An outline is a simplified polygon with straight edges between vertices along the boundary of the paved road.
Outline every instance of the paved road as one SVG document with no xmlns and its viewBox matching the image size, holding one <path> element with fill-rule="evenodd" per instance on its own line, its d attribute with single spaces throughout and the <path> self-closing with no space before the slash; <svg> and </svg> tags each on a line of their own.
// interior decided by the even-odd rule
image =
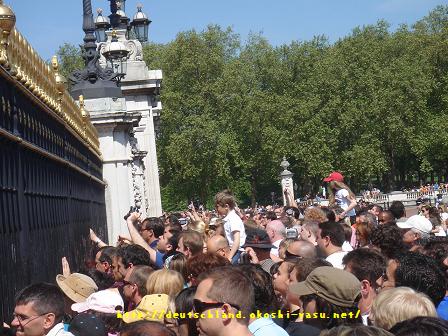
<svg viewBox="0 0 448 336">
<path fill-rule="evenodd" d="M 410 216 L 414 215 L 418 214 L 418 208 L 417 206 L 414 206 L 410 207 L 406 207 L 406 213 L 407 217 L 412 217 Z"/>
</svg>

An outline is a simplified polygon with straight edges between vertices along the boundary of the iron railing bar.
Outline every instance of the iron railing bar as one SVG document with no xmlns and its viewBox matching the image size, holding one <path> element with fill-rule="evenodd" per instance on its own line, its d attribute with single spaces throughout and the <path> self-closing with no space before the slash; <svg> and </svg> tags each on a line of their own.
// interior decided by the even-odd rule
<svg viewBox="0 0 448 336">
<path fill-rule="evenodd" d="M 41 155 L 63 164 L 64 164 L 88 177 L 101 184 L 105 186 L 106 184 L 105 182 L 90 174 L 85 171 L 72 163 L 65 160 L 36 146 L 29 142 L 8 132 L 1 128 L 0 129 L 0 135 L 5 137 L 18 143 L 26 148 L 30 149 L 35 152 L 39 153 Z"/>
<path fill-rule="evenodd" d="M 66 123 L 56 112 L 51 109 L 45 104 L 33 93 L 23 84 L 19 81 L 12 77 L 10 73 L 1 66 L 0 67 L 0 75 L 9 82 L 16 87 L 23 93 L 26 95 L 43 110 L 51 116 L 51 118 L 56 119 L 67 132 L 69 132 L 88 148 L 90 152 L 96 156 L 97 158 L 101 160 L 101 156 L 81 137 L 70 127 L 66 127 Z"/>
</svg>

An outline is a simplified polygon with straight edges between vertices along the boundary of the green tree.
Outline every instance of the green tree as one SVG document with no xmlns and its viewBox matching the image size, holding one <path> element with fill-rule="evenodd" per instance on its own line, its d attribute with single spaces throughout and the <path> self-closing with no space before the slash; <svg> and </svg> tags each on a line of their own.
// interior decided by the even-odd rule
<svg viewBox="0 0 448 336">
<path fill-rule="evenodd" d="M 84 68 L 84 61 L 81 55 L 81 50 L 73 45 L 65 42 L 62 46 L 61 45 L 56 53 L 58 57 L 61 73 L 67 80 L 75 70 L 79 70 Z"/>
<path fill-rule="evenodd" d="M 209 26 L 206 30 L 200 33 L 193 31 L 178 34 L 176 40 L 164 47 L 163 60 L 160 64 L 165 76 L 162 97 L 164 104 L 164 111 L 161 117 L 161 135 L 158 143 L 162 183 L 171 187 L 167 190 L 176 190 L 177 198 L 190 199 L 198 196 L 204 203 L 218 190 L 227 187 L 232 187 L 234 171 L 238 165 L 238 155 L 237 144 L 233 134 L 221 129 L 217 112 L 219 108 L 217 101 L 216 82 L 222 74 L 226 62 L 237 54 L 239 39 L 230 29 L 223 30 L 216 26 Z"/>
<path fill-rule="evenodd" d="M 282 156 L 288 157 L 301 194 L 316 191 L 324 176 L 334 169 L 342 171 L 355 191 L 373 183 L 380 184 L 383 190 L 407 186 L 419 180 L 448 178 L 448 134 L 445 126 L 448 113 L 448 6 L 439 6 L 411 27 L 404 25 L 393 32 L 385 21 L 355 29 L 349 34 L 331 45 L 325 36 L 317 36 L 310 40 L 273 47 L 262 35 L 252 34 L 244 44 L 230 28 L 224 29 L 212 24 L 200 33 L 193 30 L 179 33 L 174 41 L 166 44 L 145 44 L 144 56 L 149 69 L 163 69 L 161 132 L 158 147 L 163 204 L 165 209 L 170 210 L 185 206 L 187 200 L 198 197 L 209 205 L 215 192 L 224 188 L 231 188 L 243 203 L 269 202 L 271 192 L 281 195 L 278 177 Z M 79 51 L 74 47 L 66 44 L 58 51 L 64 75 L 69 75 L 74 69 L 84 66 Z"/>
</svg>

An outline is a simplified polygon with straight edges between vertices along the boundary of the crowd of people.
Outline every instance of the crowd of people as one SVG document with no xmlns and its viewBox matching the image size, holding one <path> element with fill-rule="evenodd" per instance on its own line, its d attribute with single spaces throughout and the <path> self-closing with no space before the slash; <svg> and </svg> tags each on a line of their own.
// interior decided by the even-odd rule
<svg viewBox="0 0 448 336">
<path fill-rule="evenodd" d="M 67 259 L 62 258 L 62 273 L 57 276 L 54 283 L 35 283 L 17 293 L 12 322 L 7 320 L 2 332 L 22 336 L 103 336 L 107 335 L 138 336 L 224 336 L 228 335 L 355 336 L 371 335 L 424 336 L 448 335 L 448 241 L 446 236 L 447 212 L 443 203 L 437 208 L 423 204 L 419 214 L 408 217 L 402 202 L 393 202 L 387 211 L 377 204 L 357 203 L 354 194 L 344 182 L 342 174 L 334 172 L 326 178 L 329 205 L 300 208 L 286 191 L 287 206 L 264 207 L 240 211 L 231 192 L 226 190 L 215 195 L 215 211 L 200 211 L 192 207 L 184 213 L 175 213 L 159 218 L 141 218 L 138 212 L 131 213 L 126 219 L 129 235 L 119 237 L 117 246 L 107 246 L 92 230 L 89 237 L 96 246 L 95 268 L 72 273 Z"/>
<path fill-rule="evenodd" d="M 413 192 L 419 192 L 425 194 L 434 192 L 439 193 L 446 193 L 448 190 L 448 183 L 438 183 L 436 182 L 432 184 L 428 183 L 429 184 L 423 184 L 419 187 L 412 188 L 408 189 L 404 189 L 404 191 Z"/>
</svg>

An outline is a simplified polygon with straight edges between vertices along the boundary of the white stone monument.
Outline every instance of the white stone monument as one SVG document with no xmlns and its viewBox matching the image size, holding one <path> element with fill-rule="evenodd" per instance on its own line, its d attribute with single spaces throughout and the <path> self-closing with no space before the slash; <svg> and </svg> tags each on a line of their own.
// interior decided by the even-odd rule
<svg viewBox="0 0 448 336">
<path fill-rule="evenodd" d="M 134 189 L 135 198 L 140 200 L 140 204 L 136 203 L 142 213 L 143 216 L 161 216 L 162 212 L 158 169 L 156 147 L 156 130 L 162 107 L 161 102 L 157 100 L 162 80 L 162 70 L 149 70 L 143 60 L 142 44 L 137 40 L 127 40 L 125 35 L 126 31 L 122 30 L 116 30 L 118 40 L 124 44 L 129 51 L 129 56 L 127 63 L 126 75 L 121 82 L 121 87 L 126 103 L 126 108 L 128 112 L 134 112 L 141 116 L 140 122 L 132 131 L 136 140 L 137 151 L 144 151 L 146 155 L 141 156 L 143 163 L 143 175 L 144 181 L 137 182 L 138 185 L 142 185 L 144 189 Z M 101 55 L 104 51 L 108 42 L 98 44 Z M 106 65 L 106 59 L 101 56 L 100 63 Z M 133 174 L 133 180 L 140 180 L 140 178 L 136 178 Z"/>
<path fill-rule="evenodd" d="M 113 243 L 119 235 L 128 236 L 128 230 L 123 217 L 131 207 L 137 207 L 144 217 L 158 216 L 162 214 L 156 147 L 156 129 L 157 121 L 160 115 L 161 105 L 157 98 L 162 80 L 162 70 L 148 70 L 142 56 L 142 44 L 137 40 L 126 40 L 124 30 L 116 30 L 118 40 L 125 45 L 129 52 L 126 75 L 121 83 L 122 97 L 89 99 L 85 99 L 85 109 L 89 112 L 92 123 L 97 129 L 99 133 L 100 147 L 103 157 L 103 177 L 106 183 L 106 205 L 109 243 Z M 102 53 L 108 42 L 98 44 L 98 49 Z M 103 55 L 100 60 L 100 64 L 105 67 L 106 61 Z"/>
<path fill-rule="evenodd" d="M 128 230 L 123 217 L 129 210 L 130 206 L 136 205 L 138 197 L 134 183 L 140 188 L 143 187 L 140 181 L 136 181 L 133 177 L 134 174 L 138 175 L 142 165 L 141 160 L 142 153 L 135 152 L 134 148 L 133 129 L 138 126 L 141 116 L 134 111 L 126 111 L 126 103 L 124 98 L 97 98 L 97 99 L 85 99 L 85 109 L 89 112 L 92 123 L 99 132 L 100 148 L 103 158 L 103 178 L 106 183 L 105 195 L 106 203 L 107 222 L 109 243 L 114 243 L 119 235 L 123 235 L 128 236 Z"/>
<path fill-rule="evenodd" d="M 280 173 L 282 190 L 283 199 L 283 203 L 285 207 L 288 203 L 287 200 L 285 196 L 285 190 L 288 190 L 291 196 L 290 200 L 294 200 L 294 187 L 293 178 L 292 180 L 293 173 L 286 169 L 290 166 L 289 162 L 288 162 L 284 156 L 283 160 L 280 165 L 283 169 L 284 170 Z"/>
<path fill-rule="evenodd" d="M 93 125 L 97 128 L 103 160 L 103 178 L 107 185 L 105 191 L 108 233 L 108 242 L 113 243 L 119 235 L 129 236 L 124 216 L 132 207 L 136 207 L 144 217 L 162 215 L 155 137 L 158 119 L 161 109 L 161 104 L 157 99 L 162 79 L 162 70 L 149 71 L 143 60 L 142 46 L 138 39 L 134 39 L 128 36 L 134 36 L 143 41 L 147 41 L 147 30 L 150 20 L 142 13 L 140 5 L 132 23 L 124 12 L 125 1 L 111 0 L 111 9 L 110 22 L 99 11 L 97 19 L 94 24 L 91 0 L 83 0 L 83 29 L 85 33 L 83 56 L 85 60 L 85 68 L 74 72 L 70 78 L 73 85 L 71 93 L 76 101 L 82 94 L 85 111 L 89 113 Z"/>
</svg>

